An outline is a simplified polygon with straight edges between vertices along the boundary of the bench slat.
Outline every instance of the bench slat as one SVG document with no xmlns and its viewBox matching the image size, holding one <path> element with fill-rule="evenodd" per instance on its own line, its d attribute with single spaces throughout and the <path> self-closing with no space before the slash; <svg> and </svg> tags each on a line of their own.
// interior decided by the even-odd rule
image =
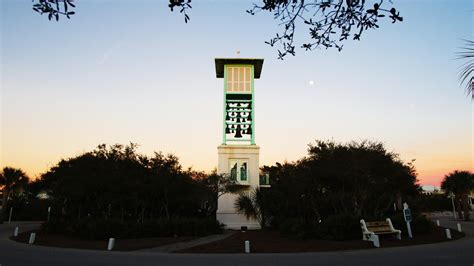
<svg viewBox="0 0 474 266">
<path fill-rule="evenodd" d="M 395 231 L 392 231 L 392 230 L 388 221 L 373 221 L 371 222 L 365 222 L 368 231 L 379 235 L 386 234 L 396 234 L 399 232 Z"/>
<path fill-rule="evenodd" d="M 379 227 L 368 227 L 366 228 L 370 231 L 391 231 L 391 228 L 388 226 L 381 226 Z"/>
<path fill-rule="evenodd" d="M 366 222 L 367 227 L 376 226 L 389 226 L 389 223 L 386 221 L 377 221 L 375 222 Z"/>
<path fill-rule="evenodd" d="M 396 234 L 399 232 L 390 231 L 387 231 L 383 232 L 373 232 L 378 235 L 387 234 Z"/>
</svg>

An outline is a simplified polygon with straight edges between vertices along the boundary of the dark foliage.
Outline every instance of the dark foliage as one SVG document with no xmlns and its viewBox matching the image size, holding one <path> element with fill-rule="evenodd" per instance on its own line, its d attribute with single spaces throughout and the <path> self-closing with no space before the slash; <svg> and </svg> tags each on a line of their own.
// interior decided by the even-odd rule
<svg viewBox="0 0 474 266">
<path fill-rule="evenodd" d="M 39 221 L 47 219 L 47 210 L 50 205 L 49 201 L 44 199 L 40 199 L 28 193 L 15 193 L 10 196 L 8 203 L 9 208 L 13 208 L 12 219 L 16 221 Z M 4 219 L 8 219 L 9 209 L 5 212 Z"/>
<path fill-rule="evenodd" d="M 246 215 L 247 219 L 252 218 L 256 219 L 263 228 L 268 226 L 270 221 L 268 220 L 269 216 L 268 210 L 268 206 L 272 205 L 272 199 L 269 195 L 269 191 L 259 188 L 257 188 L 252 191 L 248 193 L 240 193 L 239 197 L 235 200 L 234 206 L 237 212 Z"/>
<path fill-rule="evenodd" d="M 75 8 L 74 0 L 32 0 L 33 4 L 33 10 L 37 12 L 42 15 L 43 14 L 47 14 L 49 20 L 54 19 L 58 21 L 61 15 L 65 16 L 69 19 L 71 15 L 73 15 L 76 13 L 73 11 L 69 11 L 73 8 Z"/>
<path fill-rule="evenodd" d="M 308 239 L 315 238 L 331 240 L 347 240 L 361 238 L 361 230 L 359 225 L 360 217 L 348 214 L 342 214 L 340 215 L 332 215 L 321 221 L 310 221 L 300 218 L 290 218 L 283 221 L 279 227 L 280 233 L 284 236 L 289 238 L 304 239 Z"/>
<path fill-rule="evenodd" d="M 469 195 L 472 189 L 474 191 L 474 174 L 468 171 L 455 171 L 446 175 L 441 184 L 441 188 L 446 192 L 447 195 L 453 194 L 451 195 L 454 196 L 455 203 L 459 212 L 459 217 L 464 217 L 465 221 L 470 221 L 470 210 Z"/>
<path fill-rule="evenodd" d="M 58 224 L 64 228 L 60 229 L 84 236 L 88 230 L 96 238 L 99 234 L 100 229 L 115 232 L 116 228 L 121 228 L 143 224 L 138 231 L 142 232 L 150 221 L 170 220 L 172 226 L 185 226 L 183 219 L 213 218 L 215 211 L 209 208 L 208 203 L 214 201 L 217 197 L 211 187 L 206 174 L 189 170 L 182 170 L 177 157 L 156 152 L 152 157 L 141 155 L 136 152 L 137 145 L 133 143 L 127 146 L 119 145 L 108 146 L 100 145 L 96 149 L 73 158 L 61 160 L 57 165 L 53 167 L 38 180 L 39 189 L 47 192 L 52 208 L 51 220 L 53 229 Z M 125 236 L 136 235 L 127 231 Z M 177 233 L 184 229 L 175 228 Z M 200 227 L 199 222 L 192 226 Z"/>
<path fill-rule="evenodd" d="M 318 234 L 318 223 L 308 221 L 304 219 L 300 218 L 289 218 L 284 220 L 279 223 L 279 230 L 281 235 L 285 237 L 299 239 L 308 239 L 316 237 Z"/>
<path fill-rule="evenodd" d="M 238 190 L 238 186 L 235 186 L 236 181 L 231 179 L 226 175 L 218 174 L 216 170 L 214 170 L 208 175 L 202 172 L 190 172 L 194 180 L 198 182 L 200 186 L 205 188 L 207 188 L 201 191 L 203 193 L 202 198 L 207 199 L 202 207 L 208 216 L 215 216 L 216 211 L 218 206 L 218 198 L 227 193 L 234 193 Z"/>
<path fill-rule="evenodd" d="M 4 167 L 0 173 L 0 187 L 2 192 L 2 196 L 1 201 L 2 207 L 0 210 L 0 223 L 3 223 L 3 218 L 7 216 L 7 210 L 9 210 L 9 204 L 8 206 L 10 196 L 21 192 L 29 182 L 29 177 L 20 169 L 15 168 L 11 167 Z"/>
<path fill-rule="evenodd" d="M 457 53 L 459 60 L 463 60 L 465 62 L 461 66 L 459 73 L 459 78 L 461 85 L 465 87 L 466 93 L 467 95 L 471 95 L 471 98 L 474 99 L 474 93 L 473 95 L 474 85 L 474 40 L 465 40 L 465 46 L 461 48 L 461 51 Z"/>
<path fill-rule="evenodd" d="M 254 4 L 254 7 L 246 12 L 253 15 L 259 11 L 267 11 L 273 14 L 275 20 L 279 20 L 283 30 L 266 43 L 273 47 L 276 44 L 280 44 L 282 48 L 278 50 L 278 58 L 283 59 L 287 54 L 295 55 L 295 46 L 294 41 L 296 25 L 299 23 L 306 26 L 309 34 L 310 40 L 309 42 L 301 44 L 301 48 L 308 50 L 323 47 L 327 49 L 334 47 L 340 51 L 343 47 L 342 43 L 347 39 L 360 40 L 362 34 L 365 30 L 379 28 L 379 20 L 387 16 L 393 23 L 403 20 L 398 11 L 393 7 L 389 9 L 383 8 L 383 1 L 369 1 L 373 3 L 371 5 L 364 0 L 337 0 L 333 1 L 325 0 L 274 0 L 272 1 L 263 1 L 263 5 Z"/>
<path fill-rule="evenodd" d="M 441 194 L 437 194 L 427 195 L 421 194 L 412 201 L 413 202 L 411 206 L 409 206 L 413 209 L 416 209 L 420 211 L 427 212 L 432 212 L 441 211 L 452 210 L 452 206 L 451 199 L 450 199 L 445 195 Z"/>
<path fill-rule="evenodd" d="M 334 240 L 345 240 L 356 239 L 361 238 L 360 217 L 348 214 L 342 214 L 338 215 L 333 215 L 328 217 L 322 221 L 319 225 L 318 232 L 318 236 L 323 239 Z"/>
<path fill-rule="evenodd" d="M 255 4 L 246 12 L 252 15 L 262 11 L 271 13 L 283 29 L 267 42 L 272 47 L 279 44 L 278 58 L 283 59 L 287 54 L 296 55 L 294 39 L 297 25 L 305 27 L 309 35 L 309 41 L 300 45 L 305 51 L 323 47 L 327 49 L 334 47 L 340 51 L 343 47 L 343 42 L 349 39 L 359 40 L 365 30 L 379 28 L 379 20 L 388 17 L 392 23 L 403 20 L 398 11 L 393 7 L 387 8 L 382 0 L 375 1 L 357 0 L 264 0 L 259 4 Z M 59 20 L 61 14 L 68 18 L 75 13 L 69 10 L 74 7 L 73 0 L 31 0 L 34 2 L 33 9 L 40 14 L 47 14 L 49 19 Z M 169 0 L 168 8 L 172 11 L 177 10 L 184 15 L 186 24 L 190 19 L 187 11 L 192 8 L 190 0 Z"/>
<path fill-rule="evenodd" d="M 421 214 L 417 213 L 413 213 L 413 221 L 410 223 L 411 225 L 412 232 L 414 235 L 419 234 L 423 234 L 431 232 L 434 228 L 435 226 L 433 222 L 425 216 Z M 405 222 L 403 214 L 399 213 L 390 216 L 393 226 L 397 229 L 401 230 L 403 236 L 408 237 L 407 228 L 406 222 Z"/>
<path fill-rule="evenodd" d="M 386 219 L 393 211 L 394 203 L 403 200 L 411 203 L 411 199 L 419 194 L 419 188 L 416 184 L 416 174 L 412 163 L 403 163 L 396 154 L 387 152 L 381 143 L 365 141 L 340 144 L 331 141 L 327 142 L 319 141 L 314 145 L 309 145 L 308 156 L 294 163 L 279 164 L 263 167 L 262 171 L 270 175 L 271 187 L 267 192 L 267 203 L 262 206 L 267 219 L 273 226 L 281 229 L 284 234 L 291 233 L 303 238 L 319 231 L 319 237 L 324 237 L 336 239 L 344 239 L 353 237 L 354 230 L 349 228 L 359 228 L 359 218 Z M 288 219 L 292 219 L 295 224 L 291 224 Z M 302 231 L 297 228 L 308 228 Z M 342 229 L 347 227 L 348 231 Z"/>
</svg>

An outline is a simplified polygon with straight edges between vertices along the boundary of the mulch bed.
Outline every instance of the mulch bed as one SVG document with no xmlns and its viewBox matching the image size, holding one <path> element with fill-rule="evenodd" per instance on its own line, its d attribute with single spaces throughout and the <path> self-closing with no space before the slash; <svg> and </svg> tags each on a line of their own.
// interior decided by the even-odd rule
<svg viewBox="0 0 474 266">
<path fill-rule="evenodd" d="M 255 230 L 257 231 L 238 232 L 225 239 L 207 244 L 194 247 L 175 252 L 180 253 L 244 253 L 244 240 L 250 240 L 251 244 L 251 253 L 285 253 L 335 251 L 365 249 L 371 249 L 375 248 L 371 242 L 359 240 L 337 241 L 313 239 L 303 240 L 291 239 L 283 237 L 277 231 L 263 230 Z M 42 232 L 37 230 L 20 233 L 17 237 L 11 237 L 12 240 L 24 243 L 28 243 L 30 233 L 35 231 L 36 235 L 35 245 L 52 246 L 56 247 L 85 249 L 106 250 L 108 240 L 84 240 L 79 238 Z M 156 238 L 122 239 L 116 239 L 114 249 L 114 251 L 129 251 L 156 247 L 195 239 L 195 237 L 158 237 Z M 440 227 L 436 227 L 431 234 L 416 234 L 413 239 L 403 236 L 401 241 L 390 236 L 380 236 L 380 243 L 382 248 L 426 244 L 439 242 L 452 241 L 446 239 L 445 228 Z M 453 240 L 460 239 L 466 235 L 451 228 L 451 232 Z"/>
<path fill-rule="evenodd" d="M 35 245 L 50 246 L 66 248 L 88 249 L 101 250 L 107 250 L 108 240 L 85 240 L 75 237 L 54 234 L 50 234 L 36 230 L 30 231 L 21 233 L 16 237 L 11 237 L 12 240 L 24 243 L 28 243 L 30 234 L 32 232 L 36 233 Z M 178 242 L 188 241 L 196 238 L 194 237 L 158 237 L 154 238 L 123 239 L 116 239 L 113 251 L 129 251 L 150 248 L 166 245 Z"/>
<path fill-rule="evenodd" d="M 238 232 L 223 240 L 183 250 L 177 251 L 179 253 L 244 253 L 244 240 L 250 240 L 251 245 L 251 253 L 285 253 L 335 251 L 363 249 L 371 249 L 375 248 L 371 242 L 359 240 L 338 241 L 322 240 L 315 239 L 307 240 L 300 240 L 284 238 L 276 231 L 260 230 L 262 231 L 256 231 Z M 412 240 L 403 235 L 401 241 L 390 236 L 380 236 L 380 244 L 382 248 L 425 244 L 448 241 L 453 241 L 446 239 L 445 228 L 436 227 L 431 234 L 416 234 Z M 451 229 L 452 238 L 453 240 L 461 238 L 466 235 Z"/>
</svg>

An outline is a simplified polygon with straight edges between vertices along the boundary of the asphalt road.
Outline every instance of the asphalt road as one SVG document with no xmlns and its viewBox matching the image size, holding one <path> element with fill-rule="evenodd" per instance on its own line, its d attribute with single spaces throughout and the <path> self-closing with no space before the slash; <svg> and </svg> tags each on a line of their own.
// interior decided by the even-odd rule
<svg viewBox="0 0 474 266">
<path fill-rule="evenodd" d="M 442 243 L 405 247 L 336 252 L 307 253 L 289 254 L 168 254 L 136 251 L 130 252 L 113 252 L 56 248 L 22 244 L 7 239 L 13 232 L 15 224 L 10 225 L 6 224 L 0 225 L 0 266 L 19 265 L 246 265 L 376 265 L 474 265 L 474 222 L 470 223 L 463 223 L 463 228 L 469 236 L 460 240 Z M 36 224 L 23 224 L 20 231 L 32 229 Z M 455 223 L 450 222 L 448 218 L 440 218 L 443 226 L 451 223 L 455 229 Z"/>
</svg>

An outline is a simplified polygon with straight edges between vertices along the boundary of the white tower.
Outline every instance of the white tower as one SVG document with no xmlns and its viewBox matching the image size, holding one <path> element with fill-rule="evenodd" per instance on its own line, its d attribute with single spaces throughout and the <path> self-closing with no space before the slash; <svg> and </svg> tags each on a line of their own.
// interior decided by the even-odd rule
<svg viewBox="0 0 474 266">
<path fill-rule="evenodd" d="M 235 180 L 239 193 L 250 193 L 256 188 L 260 186 L 259 167 L 259 147 L 255 143 L 255 118 L 254 79 L 260 78 L 263 63 L 263 59 L 227 58 L 216 58 L 215 62 L 217 78 L 224 78 L 224 97 L 223 138 L 222 145 L 218 145 L 218 174 L 227 174 L 231 179 Z M 259 223 L 254 219 L 248 219 L 243 215 L 236 212 L 234 204 L 239 194 L 228 193 L 221 196 L 218 200 L 217 219 L 229 229 L 240 229 L 243 225 L 250 229 L 260 229 Z"/>
</svg>

